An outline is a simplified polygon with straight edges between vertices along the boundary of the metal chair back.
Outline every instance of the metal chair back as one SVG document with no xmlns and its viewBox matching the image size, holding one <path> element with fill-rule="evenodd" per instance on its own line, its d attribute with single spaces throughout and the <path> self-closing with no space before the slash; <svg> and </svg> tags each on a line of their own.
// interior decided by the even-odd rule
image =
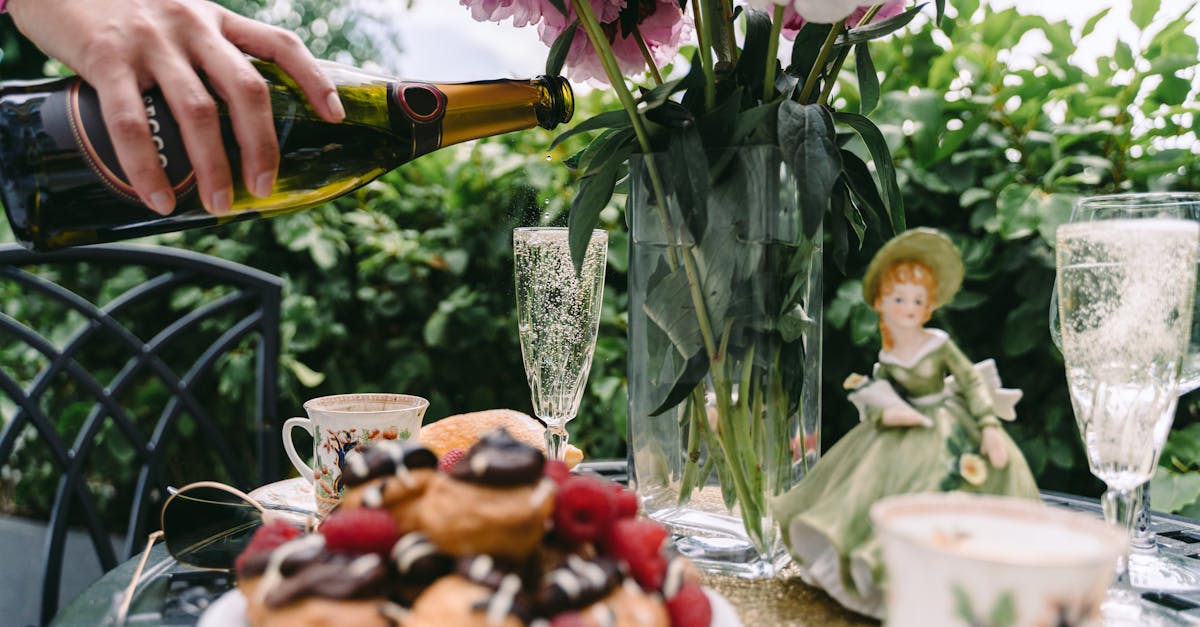
<svg viewBox="0 0 1200 627">
<path fill-rule="evenodd" d="M 267 273 L 209 256 L 177 249 L 122 244 L 92 246 L 38 254 L 13 245 L 0 246 L 0 505 L 48 518 L 42 551 L 44 572 L 25 575 L 41 577 L 40 623 L 47 624 L 59 607 L 68 531 L 84 528 L 102 570 L 107 571 L 137 552 L 159 524 L 157 515 L 168 486 L 201 479 L 219 479 L 247 490 L 280 477 L 277 393 L 281 280 Z M 233 371 L 245 373 L 240 383 L 220 374 Z"/>
</svg>

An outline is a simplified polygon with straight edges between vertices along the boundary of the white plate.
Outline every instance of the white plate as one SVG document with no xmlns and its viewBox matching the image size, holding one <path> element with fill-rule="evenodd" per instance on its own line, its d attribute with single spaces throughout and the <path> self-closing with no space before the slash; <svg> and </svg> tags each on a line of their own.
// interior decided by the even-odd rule
<svg viewBox="0 0 1200 627">
<path fill-rule="evenodd" d="M 239 590 L 233 589 L 223 595 L 207 609 L 198 622 L 197 627 L 248 627 L 245 617 L 246 602 L 244 597 Z M 742 627 L 742 623 L 733 607 L 728 600 L 711 589 L 706 587 L 705 591 L 710 601 L 713 612 L 713 619 L 711 627 Z"/>
</svg>

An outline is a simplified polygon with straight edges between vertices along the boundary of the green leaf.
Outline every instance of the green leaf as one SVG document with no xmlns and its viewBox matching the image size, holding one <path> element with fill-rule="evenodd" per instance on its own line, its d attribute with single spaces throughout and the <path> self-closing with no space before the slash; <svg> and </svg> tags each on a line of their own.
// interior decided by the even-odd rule
<svg viewBox="0 0 1200 627">
<path fill-rule="evenodd" d="M 869 51 L 869 46 L 865 44 L 859 44 L 854 47 L 855 53 L 855 71 L 858 78 L 860 94 L 860 113 L 865 115 L 873 111 L 878 104 L 880 96 L 880 85 L 874 64 Z"/>
<path fill-rule="evenodd" d="M 926 4 L 922 3 L 914 6 L 901 13 L 886 19 L 870 23 L 860 27 L 847 30 L 836 38 L 834 46 L 838 48 L 843 48 L 886 36 L 904 27 L 912 21 Z"/>
<path fill-rule="evenodd" d="M 284 357 L 282 361 L 284 366 L 289 369 L 302 385 L 309 388 L 313 388 L 321 384 L 326 379 L 324 374 L 313 370 L 303 363 L 293 358 Z"/>
<path fill-rule="evenodd" d="M 603 112 L 581 123 L 556 137 L 550 146 L 551 150 L 568 138 L 581 133 L 606 128 L 624 128 L 633 126 L 629 116 L 622 108 Z"/>
<path fill-rule="evenodd" d="M 832 29 L 832 25 L 807 22 L 798 33 L 793 43 L 792 55 L 787 73 L 801 78 L 806 77 L 815 63 L 823 43 Z"/>
<path fill-rule="evenodd" d="M 1161 0 L 1133 0 L 1130 13 L 1130 18 L 1139 29 L 1144 31 L 1152 24 L 1155 16 L 1158 13 L 1161 6 Z"/>
<path fill-rule="evenodd" d="M 992 607 L 990 618 L 990 627 L 1010 627 L 1016 623 L 1017 616 L 1016 605 L 1013 595 L 1010 591 L 1006 591 L 1001 594 Z"/>
<path fill-rule="evenodd" d="M 812 237 L 829 205 L 832 189 L 842 168 L 841 155 L 836 143 L 833 121 L 826 107 L 816 104 L 804 105 L 789 100 L 781 103 L 778 116 L 779 124 L 779 146 L 798 179 L 800 208 L 807 236 Z"/>
<path fill-rule="evenodd" d="M 602 168 L 613 167 L 622 162 L 631 154 L 636 146 L 636 136 L 632 128 L 609 129 L 592 141 L 579 158 L 578 167 L 584 176 L 594 175 Z"/>
<path fill-rule="evenodd" d="M 599 214 L 611 199 L 617 176 L 617 164 L 609 164 L 608 167 L 601 168 L 596 174 L 586 177 L 581 181 L 579 192 L 574 198 L 568 220 L 568 238 L 573 262 L 577 271 L 580 270 L 593 231 L 598 223 Z"/>
<path fill-rule="evenodd" d="M 1112 7 L 1106 7 L 1090 18 L 1088 20 L 1085 24 L 1081 32 L 1081 37 L 1086 37 L 1092 33 L 1099 22 L 1111 11 Z"/>
<path fill-rule="evenodd" d="M 736 73 L 741 79 L 740 83 L 747 86 L 755 93 L 762 94 L 762 84 L 765 79 L 765 75 L 769 42 L 771 35 L 771 18 L 767 12 L 756 10 L 747 10 L 745 24 L 746 31 L 743 47 L 737 63 Z"/>
<path fill-rule="evenodd" d="M 663 182 L 676 194 L 683 215 L 690 217 L 701 217 L 707 215 L 707 204 L 710 187 L 708 158 L 698 132 L 694 127 L 685 131 L 671 134 L 667 149 L 671 165 L 669 171 L 670 179 Z"/>
<path fill-rule="evenodd" d="M 1160 466 L 1151 481 L 1151 492 L 1155 509 L 1168 512 L 1177 512 L 1188 506 L 1200 500 L 1200 472 L 1177 473 L 1169 472 Z"/>
<path fill-rule="evenodd" d="M 749 108 L 739 113 L 730 138 L 730 145 L 738 145 L 755 131 L 761 129 L 763 125 L 776 111 L 779 105 L 778 101 Z"/>
<path fill-rule="evenodd" d="M 833 113 L 835 120 L 854 129 L 862 139 L 873 159 L 883 192 L 883 197 L 888 206 L 889 216 L 894 232 L 898 233 L 905 230 L 905 217 L 903 201 L 890 150 L 882 134 L 872 121 L 861 115 L 844 112 Z"/>
<path fill-rule="evenodd" d="M 946 0 L 935 0 L 936 13 L 936 17 L 935 22 L 938 26 L 941 26 L 944 17 L 946 4 Z"/>
<path fill-rule="evenodd" d="M 848 190 L 858 197 L 869 209 L 882 219 L 887 213 L 887 209 L 867 165 L 853 152 L 843 149 L 841 151 L 843 167 L 843 174 Z"/>
<path fill-rule="evenodd" d="M 687 398 L 695 387 L 702 382 L 708 370 L 708 363 L 702 351 L 687 359 L 685 367 L 681 369 L 677 378 L 672 384 L 663 400 L 655 409 L 650 412 L 650 416 L 657 416 L 674 407 Z"/>
<path fill-rule="evenodd" d="M 547 75 L 554 76 L 560 75 L 575 35 L 578 30 L 579 21 L 576 20 L 557 37 L 550 48 L 546 63 L 545 72 Z"/>
</svg>

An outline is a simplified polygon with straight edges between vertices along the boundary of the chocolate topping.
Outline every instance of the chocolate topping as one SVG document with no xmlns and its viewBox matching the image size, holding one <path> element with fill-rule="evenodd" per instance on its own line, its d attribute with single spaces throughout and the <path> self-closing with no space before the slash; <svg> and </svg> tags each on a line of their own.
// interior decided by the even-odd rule
<svg viewBox="0 0 1200 627">
<path fill-rule="evenodd" d="M 314 536 L 305 536 L 293 546 L 279 566 L 280 574 L 285 577 L 290 576 L 307 565 L 325 558 L 323 541 L 317 541 Z M 237 575 L 246 578 L 261 576 L 266 571 L 274 551 L 262 551 L 248 556 L 242 563 Z"/>
<path fill-rule="evenodd" d="M 354 451 L 347 455 L 347 462 L 343 475 L 346 486 L 353 487 L 378 477 L 392 475 L 403 476 L 406 470 L 423 468 L 432 469 L 437 467 L 437 456 L 429 449 L 409 443 L 390 440 L 381 440 L 366 448 Z"/>
<path fill-rule="evenodd" d="M 588 561 L 576 556 L 570 556 L 564 566 L 548 572 L 544 577 L 536 598 L 539 610 L 549 616 L 568 610 L 582 608 L 592 604 L 608 595 L 621 580 L 617 565 L 613 560 L 606 558 L 599 558 L 594 561 Z"/>
<path fill-rule="evenodd" d="M 268 607 L 278 607 L 306 597 L 317 597 L 333 599 L 359 599 L 382 597 L 386 594 L 387 567 L 382 558 L 375 554 L 356 556 L 344 554 L 329 554 L 328 560 L 311 563 L 292 575 L 287 577 L 267 593 L 265 601 Z"/>
<path fill-rule="evenodd" d="M 542 478 L 545 457 L 539 450 L 516 440 L 504 429 L 499 429 L 486 435 L 468 450 L 464 457 L 451 467 L 449 475 L 458 480 L 493 487 L 506 487 L 530 485 L 537 483 Z"/>
<path fill-rule="evenodd" d="M 455 559 L 443 553 L 422 533 L 410 532 L 400 539 L 393 547 L 391 555 L 395 569 L 402 581 L 409 582 L 422 582 L 429 583 L 455 570 Z"/>
</svg>

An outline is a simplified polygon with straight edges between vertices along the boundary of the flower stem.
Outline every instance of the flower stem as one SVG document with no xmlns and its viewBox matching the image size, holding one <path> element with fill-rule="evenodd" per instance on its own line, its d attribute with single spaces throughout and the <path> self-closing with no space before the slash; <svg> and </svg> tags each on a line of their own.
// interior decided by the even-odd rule
<svg viewBox="0 0 1200 627">
<path fill-rule="evenodd" d="M 779 41 L 785 14 L 785 6 L 777 5 L 774 10 L 772 21 L 772 31 L 768 43 L 768 52 L 766 58 L 766 68 L 763 89 L 763 102 L 770 102 L 774 96 L 774 87 L 776 75 Z"/>
<path fill-rule="evenodd" d="M 651 73 L 656 85 L 661 86 L 664 82 L 661 72 L 657 65 L 639 28 L 634 27 L 633 35 L 641 53 Z"/>
<path fill-rule="evenodd" d="M 712 38 L 710 3 L 705 0 L 692 0 L 693 13 L 696 23 L 696 30 L 701 63 L 706 78 L 705 83 L 705 98 L 706 110 L 711 110 L 715 104 L 715 74 L 713 66 L 712 53 L 714 49 Z"/>
<path fill-rule="evenodd" d="M 818 53 L 818 57 L 815 61 L 806 79 L 799 97 L 800 104 L 807 104 L 816 85 L 822 73 L 826 62 L 838 35 L 844 30 L 844 19 L 834 24 Z"/>
<path fill-rule="evenodd" d="M 818 100 L 819 104 L 827 104 L 837 78 L 850 51 L 850 47 L 847 47 L 840 51 L 831 68 Z M 870 22 L 882 7 L 882 5 L 874 5 L 867 12 L 862 19 L 858 22 L 856 26 L 861 26 Z"/>
<path fill-rule="evenodd" d="M 725 31 L 725 38 L 730 63 L 736 65 L 739 58 L 739 49 L 736 43 L 736 36 L 734 26 L 734 17 L 733 6 L 731 0 L 721 0 L 722 18 Z"/>
</svg>

